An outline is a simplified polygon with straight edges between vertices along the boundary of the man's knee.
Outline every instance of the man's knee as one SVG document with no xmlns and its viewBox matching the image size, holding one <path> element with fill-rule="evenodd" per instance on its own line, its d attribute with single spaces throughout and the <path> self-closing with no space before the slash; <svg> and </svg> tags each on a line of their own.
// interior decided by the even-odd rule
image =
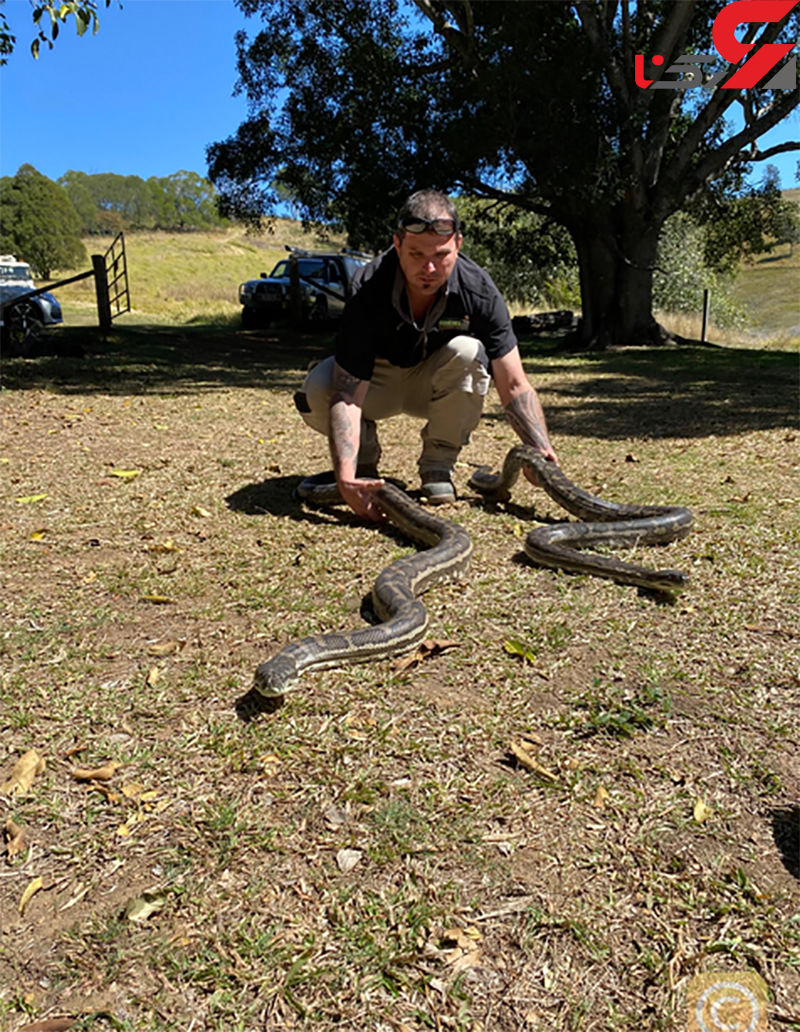
<svg viewBox="0 0 800 1032">
<path fill-rule="evenodd" d="M 437 371 L 433 378 L 435 387 L 455 389 L 482 396 L 486 394 L 490 383 L 489 364 L 483 344 L 476 338 L 466 335 L 460 335 L 453 338 L 440 349 L 441 354 Z"/>
<path fill-rule="evenodd" d="M 301 388 L 294 396 L 295 405 L 305 422 L 312 428 L 322 433 L 327 433 L 332 385 L 334 358 L 330 357 L 315 364 L 309 371 Z"/>
</svg>

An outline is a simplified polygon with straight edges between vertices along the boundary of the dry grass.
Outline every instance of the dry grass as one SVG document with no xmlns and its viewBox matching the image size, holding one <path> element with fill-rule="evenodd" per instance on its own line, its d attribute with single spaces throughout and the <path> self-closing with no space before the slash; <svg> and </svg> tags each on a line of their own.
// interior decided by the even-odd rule
<svg viewBox="0 0 800 1032">
<path fill-rule="evenodd" d="M 405 546 L 345 515 L 305 512 L 290 499 L 297 478 L 327 466 L 325 443 L 303 427 L 290 395 L 324 340 L 187 330 L 121 332 L 84 358 L 7 362 L 3 406 L 3 643 L 1 783 L 30 748 L 46 760 L 27 792 L 1 798 L 5 816 L 23 829 L 24 847 L 0 866 L 0 1028 L 12 1030 L 57 1015 L 83 1016 L 83 1027 L 135 1030 L 460 1030 L 464 1032 L 685 1032 L 687 985 L 699 971 L 758 971 L 771 989 L 770 1022 L 780 1029 L 800 1028 L 799 771 L 800 608 L 796 357 L 760 351 L 685 349 L 568 357 L 545 344 L 528 352 L 565 470 L 580 484 L 618 500 L 685 503 L 697 514 L 692 536 L 647 561 L 690 570 L 692 586 L 674 606 L 658 606 L 628 587 L 533 568 L 518 557 L 526 520 L 557 515 L 542 494 L 521 487 L 510 505 L 487 509 L 467 492 L 446 514 L 467 526 L 476 545 L 473 567 L 464 584 L 434 588 L 427 597 L 433 636 L 459 645 L 402 673 L 383 663 L 310 676 L 277 712 L 244 726 L 233 711 L 259 660 L 300 634 L 359 625 L 359 605 L 377 571 Z M 493 396 L 459 473 L 462 489 L 473 463 L 497 464 L 513 439 Z M 416 425 L 402 419 L 386 427 L 384 472 L 414 482 Z M 509 746 L 522 740 L 551 778 L 520 767 Z M 109 781 L 77 781 L 72 769 L 120 763 Z M 43 883 L 20 914 L 22 892 L 38 877 Z M 525 643 L 528 661 L 506 650 L 510 640 Z"/>
</svg>

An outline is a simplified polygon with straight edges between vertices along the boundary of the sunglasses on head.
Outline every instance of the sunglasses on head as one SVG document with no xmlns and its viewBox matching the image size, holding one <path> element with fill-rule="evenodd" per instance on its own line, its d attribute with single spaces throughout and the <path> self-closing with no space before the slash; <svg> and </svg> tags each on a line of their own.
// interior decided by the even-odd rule
<svg viewBox="0 0 800 1032">
<path fill-rule="evenodd" d="M 408 232 L 415 234 L 420 234 L 426 231 L 432 231 L 438 235 L 449 236 L 455 232 L 456 228 L 456 224 L 454 220 L 449 218 L 443 218 L 427 219 L 420 217 L 408 217 L 401 220 L 401 227 Z"/>
</svg>

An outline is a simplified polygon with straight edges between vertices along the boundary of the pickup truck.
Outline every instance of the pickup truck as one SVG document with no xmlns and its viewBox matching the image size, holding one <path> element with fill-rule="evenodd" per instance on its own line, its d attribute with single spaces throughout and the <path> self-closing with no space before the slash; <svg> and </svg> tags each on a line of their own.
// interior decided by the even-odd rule
<svg viewBox="0 0 800 1032">
<path fill-rule="evenodd" d="M 239 301 L 242 306 L 242 326 L 247 329 L 266 325 L 275 320 L 291 317 L 293 305 L 291 264 L 296 261 L 300 314 L 301 321 L 311 323 L 326 323 L 342 314 L 345 302 L 351 293 L 352 281 L 357 271 L 370 260 L 370 256 L 347 250 L 339 252 L 311 251 L 287 248 L 291 253 L 290 257 L 279 260 L 269 275 L 262 273 L 260 278 L 242 283 L 239 288 Z"/>
</svg>

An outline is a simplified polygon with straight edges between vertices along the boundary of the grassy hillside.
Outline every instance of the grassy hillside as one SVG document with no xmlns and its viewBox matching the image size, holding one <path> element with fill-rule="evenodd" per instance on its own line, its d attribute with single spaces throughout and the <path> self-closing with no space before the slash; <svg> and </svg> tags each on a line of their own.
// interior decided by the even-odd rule
<svg viewBox="0 0 800 1032">
<path fill-rule="evenodd" d="M 224 323 L 239 318 L 238 283 L 270 270 L 283 255 L 287 244 L 304 247 L 342 247 L 342 238 L 327 239 L 317 234 L 304 231 L 298 222 L 278 219 L 272 232 L 259 236 L 249 235 L 240 228 L 219 232 L 183 233 L 137 233 L 126 236 L 132 312 L 124 317 L 125 325 L 140 324 L 184 325 L 194 323 Z M 713 325 L 713 296 L 709 339 L 730 344 L 793 347 L 800 343 L 800 246 L 796 245 L 792 256 L 785 245 L 743 268 L 735 286 L 735 298 L 751 313 L 744 331 L 721 332 Z M 94 288 L 91 280 L 58 289 L 67 324 L 95 324 Z M 691 337 L 700 337 L 701 313 L 691 316 L 659 313 L 659 317 L 670 329 Z M 105 252 L 112 238 L 93 237 L 85 241 L 89 253 Z M 58 275 L 68 276 L 82 270 L 62 270 Z"/>
<path fill-rule="evenodd" d="M 238 315 L 240 308 L 237 298 L 239 282 L 259 276 L 262 271 L 269 272 L 277 261 L 286 254 L 285 245 L 305 247 L 342 247 L 342 241 L 337 238 L 328 239 L 312 232 L 305 232 L 300 224 L 289 220 L 277 220 L 272 232 L 257 236 L 248 234 L 241 228 L 218 232 L 179 233 L 129 233 L 126 242 L 132 312 L 125 316 L 126 323 L 180 324 L 223 321 Z M 95 322 L 94 289 L 91 279 L 59 289 L 58 294 L 64 308 L 66 323 Z M 89 253 L 104 253 L 113 238 L 94 236 L 83 241 Z M 66 277 L 83 270 L 60 270 L 58 277 Z"/>
</svg>

